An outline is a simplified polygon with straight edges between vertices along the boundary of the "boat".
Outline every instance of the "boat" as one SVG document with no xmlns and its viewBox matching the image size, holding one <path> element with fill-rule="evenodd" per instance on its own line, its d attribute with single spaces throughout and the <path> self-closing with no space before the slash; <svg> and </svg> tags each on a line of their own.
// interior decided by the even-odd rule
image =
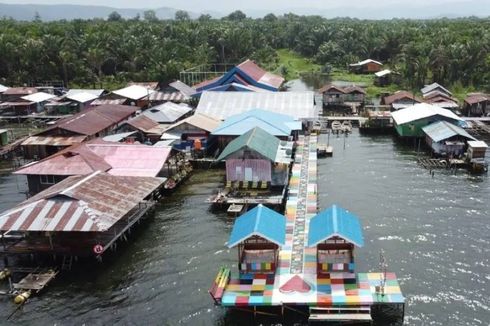
<svg viewBox="0 0 490 326">
<path fill-rule="evenodd" d="M 341 132 L 342 130 L 342 124 L 338 121 L 336 120 L 331 123 L 331 129 L 333 133 L 337 133 L 337 134 Z"/>
<path fill-rule="evenodd" d="M 352 132 L 352 125 L 350 121 L 346 120 L 347 121 L 343 121 L 341 125 L 341 131 L 345 133 L 349 133 Z"/>
</svg>

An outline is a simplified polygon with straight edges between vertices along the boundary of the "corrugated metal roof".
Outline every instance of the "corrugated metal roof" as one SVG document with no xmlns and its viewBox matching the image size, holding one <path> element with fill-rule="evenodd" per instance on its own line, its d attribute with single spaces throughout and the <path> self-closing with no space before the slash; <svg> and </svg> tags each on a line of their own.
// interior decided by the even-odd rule
<svg viewBox="0 0 490 326">
<path fill-rule="evenodd" d="M 96 99 L 90 104 L 93 106 L 112 105 L 122 105 L 128 99 L 102 99 L 98 98 L 100 99 Z"/>
<path fill-rule="evenodd" d="M 408 123 L 414 121 L 432 116 L 439 115 L 451 119 L 455 121 L 464 122 L 462 119 L 449 110 L 438 107 L 430 104 L 424 103 L 421 103 L 405 108 L 395 112 L 392 112 L 392 116 L 397 125 Z"/>
<path fill-rule="evenodd" d="M 91 101 L 92 101 L 98 98 L 98 96 L 90 93 L 84 92 L 79 92 L 77 93 L 69 95 L 66 95 L 65 98 L 81 103 L 85 103 Z"/>
<path fill-rule="evenodd" d="M 184 102 L 189 99 L 188 98 L 187 96 L 178 91 L 174 92 L 166 92 L 158 91 L 151 94 L 150 93 L 149 100 L 152 102 L 168 101 L 175 102 Z"/>
<path fill-rule="evenodd" d="M 176 81 L 169 84 L 170 87 L 172 87 L 180 92 L 184 95 L 188 97 L 190 97 L 196 93 L 196 90 L 192 87 L 186 84 L 179 80 L 176 80 Z"/>
<path fill-rule="evenodd" d="M 27 95 L 37 93 L 37 89 L 33 87 L 13 87 L 9 88 L 2 93 L 5 95 Z"/>
<path fill-rule="evenodd" d="M 218 127 L 221 121 L 212 117 L 205 115 L 206 114 L 195 113 L 195 114 L 172 125 L 167 128 L 165 131 L 170 132 L 176 127 L 186 123 L 196 127 L 203 130 L 210 132 Z"/>
<path fill-rule="evenodd" d="M 138 132 L 136 131 L 133 131 L 129 132 L 121 133 L 110 135 L 103 137 L 103 140 L 109 142 L 119 142 L 124 139 Z"/>
<path fill-rule="evenodd" d="M 126 124 L 131 126 L 141 131 L 145 132 L 149 130 L 158 126 L 159 125 L 158 123 L 147 116 L 142 114 L 139 115 L 127 121 Z"/>
<path fill-rule="evenodd" d="M 235 221 L 228 243 L 228 247 L 230 248 L 234 247 L 245 240 L 253 236 L 259 236 L 280 246 L 285 245 L 286 227 L 286 218 L 282 215 L 260 204 L 241 216 Z"/>
<path fill-rule="evenodd" d="M 438 121 L 440 122 L 433 123 L 422 128 L 425 134 L 429 136 L 434 142 L 438 142 L 458 135 L 466 138 L 472 140 L 476 140 L 474 137 L 470 135 L 463 129 L 446 121 Z"/>
<path fill-rule="evenodd" d="M 126 177 L 114 176 L 101 172 L 95 172 L 87 176 L 73 176 L 68 178 L 27 200 L 16 207 L 0 215 L 0 231 L 22 231 L 37 232 L 41 231 L 62 232 L 102 232 L 106 231 L 127 214 L 163 183 L 163 179 L 144 177 Z"/>
<path fill-rule="evenodd" d="M 203 92 L 197 108 L 196 112 L 204 114 L 222 120 L 234 115 L 254 109 L 259 108 L 269 111 L 288 115 L 298 119 L 313 119 L 317 117 L 318 113 L 314 103 L 314 92 L 306 91 L 308 92 Z"/>
<path fill-rule="evenodd" d="M 334 205 L 324 211 L 319 213 L 310 220 L 310 224 L 308 236 L 308 247 L 312 247 L 317 245 L 320 243 L 333 237 L 339 237 L 361 248 L 364 244 L 363 234 L 360 221 L 357 216 L 342 208 L 336 205 Z"/>
<path fill-rule="evenodd" d="M 429 85 L 427 85 L 421 89 L 422 94 L 426 94 L 431 92 L 439 88 L 440 89 L 444 92 L 450 95 L 452 95 L 452 93 L 444 87 L 436 82 L 433 83 Z"/>
<path fill-rule="evenodd" d="M 403 99 L 412 101 L 414 102 L 413 104 L 422 102 L 422 100 L 416 97 L 413 93 L 406 91 L 398 91 L 393 94 L 384 98 L 382 102 L 382 103 L 386 105 L 390 105 L 399 101 Z"/>
<path fill-rule="evenodd" d="M 130 82 L 126 85 L 128 86 L 132 86 L 135 85 L 144 87 L 152 90 L 156 90 L 158 88 L 159 82 L 153 81 L 150 81 L 146 82 Z"/>
<path fill-rule="evenodd" d="M 471 95 L 466 98 L 465 101 L 467 103 L 471 105 L 482 102 L 489 101 L 490 101 L 490 97 L 487 96 L 483 94 L 474 94 L 476 95 Z"/>
<path fill-rule="evenodd" d="M 30 95 L 20 97 L 27 101 L 38 103 L 43 102 L 56 97 L 55 95 L 42 92 L 38 92 Z"/>
<path fill-rule="evenodd" d="M 284 81 L 284 79 L 282 76 L 276 75 L 266 71 L 259 66 L 253 61 L 249 59 L 236 66 L 242 71 L 253 78 L 256 82 L 267 85 L 271 86 L 277 89 L 281 86 Z"/>
<path fill-rule="evenodd" d="M 293 117 L 260 109 L 255 109 L 248 111 L 227 118 L 221 125 L 212 132 L 213 135 L 242 135 L 251 129 L 259 127 L 268 133 L 275 136 L 287 136 L 291 135 L 292 130 L 299 130 L 291 127 L 298 122 Z"/>
<path fill-rule="evenodd" d="M 160 147 L 156 148 L 151 146 L 139 144 L 108 143 L 102 142 L 95 142 L 93 143 L 84 143 L 77 146 L 73 146 L 37 162 L 28 165 L 16 171 L 15 174 L 30 175 L 85 175 L 99 170 L 107 172 L 113 175 L 154 177 L 158 176 L 171 152 L 171 147 Z"/>
<path fill-rule="evenodd" d="M 160 105 L 152 107 L 144 111 L 142 114 L 159 123 L 167 123 L 167 124 L 176 122 L 178 120 L 183 116 L 187 114 L 192 111 L 191 107 L 185 104 L 176 104 L 171 102 L 167 102 Z"/>
<path fill-rule="evenodd" d="M 276 161 L 277 151 L 280 144 L 280 140 L 267 132 L 260 128 L 257 127 L 253 129 L 235 139 L 228 144 L 218 158 L 218 161 L 225 160 L 228 156 L 245 147 L 258 153 L 264 157 L 274 162 Z"/>
<path fill-rule="evenodd" d="M 473 148 L 488 148 L 488 145 L 483 141 L 468 141 L 468 145 Z"/>
<path fill-rule="evenodd" d="M 21 144 L 22 146 L 33 145 L 59 146 L 71 146 L 71 145 L 83 142 L 88 136 L 83 135 L 81 136 L 68 136 L 70 137 L 62 136 L 32 136 L 28 138 Z"/>
<path fill-rule="evenodd" d="M 133 100 L 138 100 L 148 96 L 155 91 L 143 86 L 137 85 L 133 85 L 117 90 L 113 91 L 114 94 Z"/>
<path fill-rule="evenodd" d="M 374 63 L 380 65 L 384 65 L 381 62 L 373 60 L 374 59 L 365 59 L 367 60 L 360 61 L 356 63 L 352 64 L 349 65 L 352 66 L 360 66 L 365 65 L 369 63 Z"/>
<path fill-rule="evenodd" d="M 71 89 L 63 96 L 71 96 L 80 93 L 86 93 L 91 94 L 97 97 L 99 97 L 106 91 L 103 89 Z"/>
<path fill-rule="evenodd" d="M 48 135 L 52 130 L 57 128 L 88 136 L 93 135 L 123 121 L 128 118 L 141 108 L 140 107 L 119 105 L 103 105 L 90 108 L 67 118 L 60 120 L 52 127 L 38 134 L 39 135 Z"/>
</svg>

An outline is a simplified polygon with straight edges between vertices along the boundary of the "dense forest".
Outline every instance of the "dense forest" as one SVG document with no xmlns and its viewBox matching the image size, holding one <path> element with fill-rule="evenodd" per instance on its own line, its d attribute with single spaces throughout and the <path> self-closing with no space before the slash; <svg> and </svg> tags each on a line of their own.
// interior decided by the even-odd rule
<svg viewBox="0 0 490 326">
<path fill-rule="evenodd" d="M 51 80 L 62 80 L 68 86 L 87 86 L 102 82 L 115 84 L 130 80 L 137 81 L 156 80 L 163 81 L 178 78 L 180 71 L 197 65 L 215 63 L 236 63 L 246 58 L 252 58 L 268 69 L 281 72 L 276 49 L 290 49 L 318 64 L 327 72 L 334 68 L 344 68 L 350 63 L 369 58 L 380 60 L 400 72 L 407 88 L 415 88 L 434 80 L 449 86 L 455 84 L 489 91 L 490 87 L 490 18 L 483 19 L 395 20 L 371 21 L 352 19 L 326 19 L 315 16 L 299 16 L 292 14 L 276 17 L 272 13 L 260 19 L 247 18 L 242 12 L 235 12 L 222 19 L 212 19 L 208 14 L 192 21 L 186 12 L 177 12 L 174 20 L 161 21 L 150 11 L 142 17 L 124 20 L 115 12 L 105 20 L 42 22 L 39 16 L 31 22 L 20 22 L 9 19 L 0 20 L 0 83 L 8 85 L 30 84 Z"/>
</svg>

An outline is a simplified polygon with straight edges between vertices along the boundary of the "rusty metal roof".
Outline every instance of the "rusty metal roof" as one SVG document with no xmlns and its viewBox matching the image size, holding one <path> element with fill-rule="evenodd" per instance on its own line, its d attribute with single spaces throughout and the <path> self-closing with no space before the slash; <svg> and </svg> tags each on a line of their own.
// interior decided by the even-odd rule
<svg viewBox="0 0 490 326">
<path fill-rule="evenodd" d="M 102 232 L 106 231 L 122 218 L 128 215 L 141 202 L 164 182 L 163 178 L 141 177 L 131 177 L 113 176 L 103 172 L 95 172 L 87 176 L 72 176 L 34 196 L 12 209 L 0 215 L 0 231 L 29 231 L 34 232 L 39 231 L 62 232 Z"/>
<path fill-rule="evenodd" d="M 133 118 L 126 122 L 126 124 L 131 126 L 138 130 L 145 132 L 152 129 L 153 128 L 157 127 L 159 125 L 158 123 L 147 116 L 142 114 L 141 114 L 136 117 Z"/>
<path fill-rule="evenodd" d="M 403 99 L 407 99 L 414 102 L 420 103 L 423 101 L 417 97 L 412 93 L 407 91 L 398 91 L 393 94 L 384 98 L 382 102 L 386 105 L 390 105 L 398 101 Z"/>
<path fill-rule="evenodd" d="M 179 91 L 171 92 L 166 92 L 158 91 L 151 94 L 150 93 L 149 100 L 152 101 L 167 101 L 178 102 L 182 102 L 186 101 L 189 97 L 188 97 Z"/>
<path fill-rule="evenodd" d="M 94 135 L 110 127 L 127 119 L 141 108 L 140 107 L 120 105 L 102 105 L 87 109 L 70 117 L 60 120 L 52 127 L 38 134 L 39 135 L 50 135 L 54 129 L 63 129 L 77 134 L 91 136 L 89 135 Z"/>
<path fill-rule="evenodd" d="M 38 90 L 36 88 L 32 87 L 11 87 L 13 88 L 9 88 L 2 93 L 5 95 L 28 95 L 33 94 L 38 92 Z"/>
<path fill-rule="evenodd" d="M 71 145 L 83 142 L 87 136 L 81 135 L 83 136 L 68 136 L 70 137 L 64 136 L 32 136 L 28 138 L 21 144 L 22 146 L 33 145 L 57 146 L 71 146 Z"/>
</svg>

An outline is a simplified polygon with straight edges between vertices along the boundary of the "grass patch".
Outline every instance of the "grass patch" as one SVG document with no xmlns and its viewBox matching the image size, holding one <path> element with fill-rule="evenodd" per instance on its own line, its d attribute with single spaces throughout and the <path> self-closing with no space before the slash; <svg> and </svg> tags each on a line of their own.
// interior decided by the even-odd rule
<svg viewBox="0 0 490 326">
<path fill-rule="evenodd" d="M 313 62 L 311 59 L 305 58 L 291 50 L 287 49 L 278 49 L 277 54 L 279 59 L 277 72 L 281 74 L 288 80 L 295 79 L 299 78 L 301 73 L 314 72 L 320 72 L 321 66 Z M 285 68 L 285 71 L 282 70 Z"/>
</svg>

